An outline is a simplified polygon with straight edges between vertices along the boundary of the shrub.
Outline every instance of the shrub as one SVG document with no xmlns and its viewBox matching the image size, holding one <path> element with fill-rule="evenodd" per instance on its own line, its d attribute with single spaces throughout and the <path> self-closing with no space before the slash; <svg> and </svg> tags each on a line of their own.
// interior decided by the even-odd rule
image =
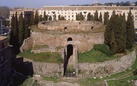
<svg viewBox="0 0 137 86">
<path fill-rule="evenodd" d="M 94 47 L 95 50 L 98 51 L 102 52 L 103 53 L 109 57 L 110 56 L 112 56 L 112 53 L 109 48 L 106 44 L 95 44 Z"/>
</svg>

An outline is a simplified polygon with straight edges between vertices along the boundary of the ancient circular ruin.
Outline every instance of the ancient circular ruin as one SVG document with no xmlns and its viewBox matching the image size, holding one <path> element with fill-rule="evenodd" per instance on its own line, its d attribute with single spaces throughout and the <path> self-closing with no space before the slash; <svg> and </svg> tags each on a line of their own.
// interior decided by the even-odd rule
<svg viewBox="0 0 137 86">
<path fill-rule="evenodd" d="M 39 66 L 33 70 L 40 71 L 38 70 L 46 71 L 46 72 L 42 72 L 39 74 L 44 74 L 46 73 L 46 75 L 56 72 L 61 72 L 61 75 L 64 76 L 72 75 L 76 76 L 80 76 L 79 71 L 83 72 L 85 74 L 82 76 L 89 76 L 93 77 L 95 76 L 97 77 L 109 75 L 123 70 L 131 66 L 133 63 L 135 59 L 135 53 L 133 53 L 133 55 L 128 56 L 128 55 L 121 58 L 122 59 L 117 59 L 113 61 L 108 61 L 101 63 L 78 63 L 78 52 L 82 53 L 88 51 L 92 49 L 95 44 L 103 44 L 104 42 L 104 33 L 105 27 L 102 23 L 93 21 L 43 21 L 38 24 L 38 27 L 35 27 L 36 30 L 32 29 L 31 34 L 31 36 L 27 39 L 24 42 L 21 48 L 22 51 L 29 49 L 31 46 L 31 52 L 35 53 L 50 52 L 56 52 L 60 53 L 63 60 L 63 64 L 49 63 L 45 63 L 47 65 L 46 68 L 39 69 Z M 126 58 L 129 57 L 130 59 Z M 42 64 L 44 65 L 44 63 L 41 63 Z M 120 65 L 122 66 L 117 66 Z M 70 72 L 71 69 L 71 74 Z"/>
</svg>

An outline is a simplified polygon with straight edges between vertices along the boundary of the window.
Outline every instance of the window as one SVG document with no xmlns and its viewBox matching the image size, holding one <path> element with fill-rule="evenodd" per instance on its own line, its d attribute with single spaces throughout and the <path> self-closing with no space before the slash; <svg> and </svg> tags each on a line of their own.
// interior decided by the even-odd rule
<svg viewBox="0 0 137 86">
<path fill-rule="evenodd" d="M 70 37 L 66 40 L 69 41 L 73 41 L 71 37 Z"/>
</svg>

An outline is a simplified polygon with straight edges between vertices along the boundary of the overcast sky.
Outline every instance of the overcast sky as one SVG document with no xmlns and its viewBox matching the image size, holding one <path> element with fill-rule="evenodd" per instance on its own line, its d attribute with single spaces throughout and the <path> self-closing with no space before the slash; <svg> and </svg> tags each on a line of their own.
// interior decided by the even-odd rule
<svg viewBox="0 0 137 86">
<path fill-rule="evenodd" d="M 91 4 L 96 1 L 100 3 L 113 2 L 118 2 L 125 1 L 123 2 L 127 1 L 134 2 L 137 0 L 0 0 L 0 6 L 16 7 L 21 7 L 36 8 L 40 8 L 44 6 L 62 6 L 66 5 L 79 4 Z"/>
</svg>

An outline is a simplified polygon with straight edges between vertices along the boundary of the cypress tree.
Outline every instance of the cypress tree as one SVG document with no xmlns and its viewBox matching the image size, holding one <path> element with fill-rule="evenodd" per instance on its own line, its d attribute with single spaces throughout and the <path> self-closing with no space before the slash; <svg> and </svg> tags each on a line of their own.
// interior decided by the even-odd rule
<svg viewBox="0 0 137 86">
<path fill-rule="evenodd" d="M 109 45 L 110 48 L 113 53 L 113 54 L 118 53 L 124 52 L 126 47 L 126 33 L 125 35 L 126 31 L 126 29 L 125 25 L 126 27 L 125 18 L 122 17 L 124 16 L 121 16 L 115 15 L 114 11 L 113 14 L 110 19 L 108 23 L 107 24 L 105 32 L 105 42 L 108 46 Z"/>
<path fill-rule="evenodd" d="M 64 17 L 59 15 L 58 18 L 58 20 L 65 20 L 65 18 Z"/>
<path fill-rule="evenodd" d="M 24 36 L 24 26 L 23 21 L 24 23 L 23 18 L 22 12 L 19 17 L 19 33 L 18 38 L 19 36 L 19 43 L 21 47 L 22 44 L 24 39 L 23 34 Z"/>
<path fill-rule="evenodd" d="M 29 24 L 30 26 L 34 24 L 34 13 L 32 13 L 30 19 L 30 23 Z"/>
<path fill-rule="evenodd" d="M 24 18 L 24 29 L 25 27 L 24 32 L 24 39 L 28 38 L 30 35 L 30 27 L 29 29 L 30 26 L 29 25 L 28 18 Z"/>
<path fill-rule="evenodd" d="M 128 14 L 126 26 L 126 48 L 128 49 L 132 48 L 133 45 L 135 40 L 135 36 L 134 23 L 133 17 L 131 11 L 131 9 Z"/>
<path fill-rule="evenodd" d="M 13 45 L 14 43 L 14 19 L 15 19 L 13 14 L 11 21 L 11 25 L 10 38 L 10 45 Z"/>
<path fill-rule="evenodd" d="M 18 22 L 17 11 L 14 18 L 14 36 L 17 36 L 18 38 Z"/>
<path fill-rule="evenodd" d="M 125 51 L 126 47 L 126 25 L 125 18 L 124 18 L 121 16 L 115 15 L 115 21 L 114 25 L 115 23 L 115 28 L 113 28 L 115 32 L 115 37 L 117 45 L 117 53 L 120 53 Z"/>
<path fill-rule="evenodd" d="M 84 20 L 84 15 L 83 17 L 82 12 L 78 13 L 76 16 L 76 20 Z"/>
<path fill-rule="evenodd" d="M 47 21 L 48 17 L 46 14 L 45 10 L 44 12 L 44 15 L 42 20 L 45 21 Z"/>
<path fill-rule="evenodd" d="M 98 17 L 98 11 L 96 10 L 94 14 L 94 21 L 98 21 L 99 20 Z"/>
<path fill-rule="evenodd" d="M 102 22 L 102 13 L 100 11 L 99 21 Z"/>
<path fill-rule="evenodd" d="M 36 11 L 34 19 L 34 24 L 38 24 L 39 21 L 38 12 Z"/>
<path fill-rule="evenodd" d="M 49 21 L 53 20 L 52 19 L 51 15 L 50 17 L 49 15 Z"/>
<path fill-rule="evenodd" d="M 108 23 L 109 19 L 109 14 L 110 13 L 106 12 L 104 14 L 104 24 L 106 25 Z"/>
<path fill-rule="evenodd" d="M 93 15 L 92 17 L 91 13 L 88 13 L 87 17 L 87 21 L 92 21 L 93 19 Z"/>
</svg>

